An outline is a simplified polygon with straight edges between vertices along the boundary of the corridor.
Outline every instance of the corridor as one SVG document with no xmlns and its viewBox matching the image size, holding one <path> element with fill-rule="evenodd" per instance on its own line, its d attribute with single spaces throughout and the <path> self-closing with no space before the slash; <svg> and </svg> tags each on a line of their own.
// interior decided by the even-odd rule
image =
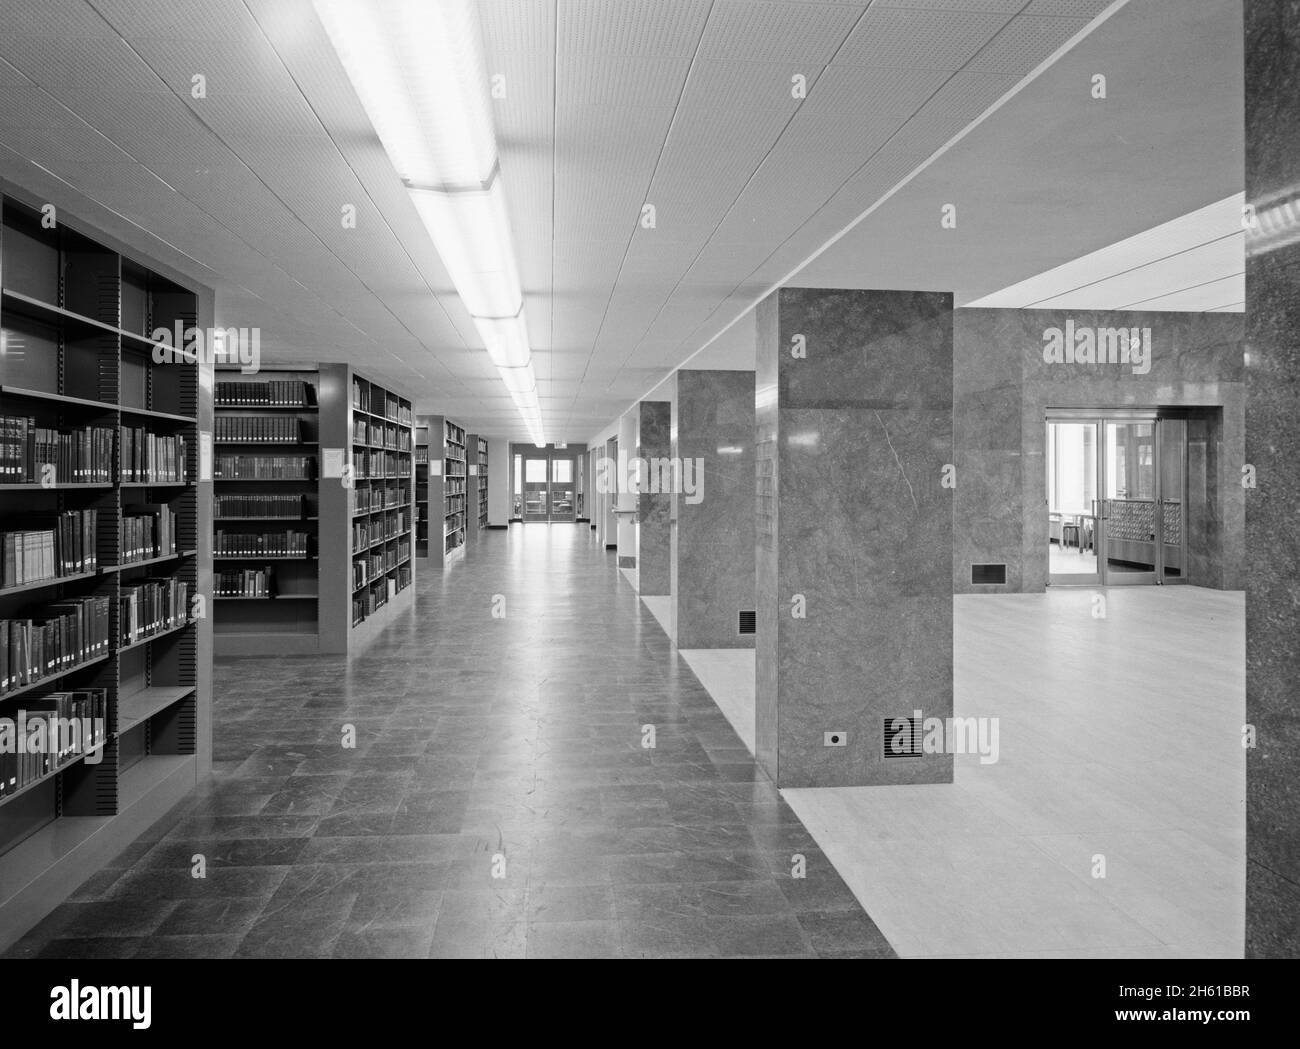
<svg viewBox="0 0 1300 1049">
<path fill-rule="evenodd" d="M 471 556 L 449 573 L 421 572 L 416 601 L 360 656 L 217 660 L 215 676 L 215 775 L 210 784 L 153 828 L 13 947 L 10 957 L 882 957 L 894 952 L 747 750 L 586 526 L 518 526 L 482 534 Z M 806 877 L 792 877 L 800 855 Z"/>
</svg>

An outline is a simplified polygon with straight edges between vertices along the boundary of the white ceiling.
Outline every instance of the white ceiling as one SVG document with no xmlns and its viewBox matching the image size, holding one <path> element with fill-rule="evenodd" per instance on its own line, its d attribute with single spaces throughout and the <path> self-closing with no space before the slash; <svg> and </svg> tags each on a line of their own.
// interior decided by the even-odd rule
<svg viewBox="0 0 1300 1049">
<path fill-rule="evenodd" d="M 496 120 L 548 439 L 581 441 L 654 385 L 1046 61 L 1109 9 L 1099 0 L 479 0 L 489 68 L 507 77 Z M 523 430 L 432 245 L 306 0 L 0 0 L 0 174 L 217 289 L 221 323 L 260 326 L 264 355 L 274 361 L 345 360 L 410 390 L 422 411 L 449 413 L 474 431 L 518 439 Z M 1231 0 L 1117 0 L 1105 21 L 794 278 L 831 286 L 942 287 L 971 296 L 988 293 L 1240 190 L 1240 3 Z M 959 231 L 945 238 L 929 228 L 940 198 L 959 202 Z M 1110 76 L 1110 100 L 1093 104 L 1077 78 L 1096 68 Z M 657 208 L 656 229 L 638 227 L 643 202 Z M 790 96 L 793 74 L 807 77 L 807 99 Z M 191 77 L 207 76 L 207 98 L 191 98 Z M 357 207 L 355 230 L 340 223 L 343 204 Z"/>
<path fill-rule="evenodd" d="M 1244 192 L 1219 201 L 1036 276 L 963 305 L 977 307 L 1107 310 L 1130 309 L 1180 311 L 1243 312 L 1245 295 L 1245 232 L 1243 226 Z"/>
</svg>

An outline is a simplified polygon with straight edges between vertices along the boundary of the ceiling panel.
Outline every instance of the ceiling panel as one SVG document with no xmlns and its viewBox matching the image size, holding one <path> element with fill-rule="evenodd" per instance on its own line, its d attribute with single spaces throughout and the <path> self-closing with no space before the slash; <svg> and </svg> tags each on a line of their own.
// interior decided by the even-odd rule
<svg viewBox="0 0 1300 1049">
<path fill-rule="evenodd" d="M 835 58 L 836 64 L 947 70 L 955 71 L 964 65 L 1011 19 L 1008 14 L 983 11 L 927 10 L 873 6 L 861 19 Z"/>
<path fill-rule="evenodd" d="M 706 59 L 730 59 L 741 56 L 758 61 L 784 64 L 790 73 L 801 73 L 809 77 L 828 61 L 858 19 L 863 5 L 855 7 L 816 3 L 792 4 L 770 0 L 716 0 L 699 48 L 700 57 Z"/>
<path fill-rule="evenodd" d="M 1093 0 L 656 0 L 478 0 L 489 72 L 506 78 L 494 115 L 537 369 L 555 438 L 580 441 L 725 327 L 778 277 L 842 286 L 951 285 L 971 273 L 1002 284 L 1048 268 L 1104 229 L 1139 224 L 1152 209 L 1111 190 L 1097 171 L 1141 172 L 1158 163 L 1170 214 L 1220 171 L 1202 152 L 1240 135 L 1226 114 L 1239 105 L 1239 55 L 1203 44 L 1240 39 L 1230 0 L 1146 0 L 1119 13 L 979 129 L 913 178 L 914 170 L 1106 6 Z M 344 359 L 390 374 L 423 404 L 455 410 L 469 429 L 522 429 L 424 227 L 377 139 L 308 0 L 65 0 L 0 0 L 0 122 L 0 170 L 115 229 L 216 287 L 221 311 L 264 328 L 264 344 L 283 360 Z M 1164 304 L 1190 301 L 1189 281 L 1211 296 L 1237 294 L 1231 271 L 1196 280 L 1212 265 L 1203 258 L 1138 292 Z M 1113 82 L 1137 85 L 1096 108 L 1076 88 L 1103 59 Z M 803 263 L 905 178 L 911 181 L 805 269 Z M 935 219 L 940 202 L 960 204 L 960 228 L 944 238 Z M 658 208 L 656 229 L 638 226 L 642 203 Z M 208 98 L 191 98 L 190 76 L 206 74 Z M 355 203 L 358 227 L 344 230 L 338 209 Z M 28 76 L 47 83 L 71 109 L 32 88 Z M 792 74 L 808 77 L 808 97 L 792 97 Z M 24 162 L 19 153 L 48 164 L 57 179 Z"/>
</svg>

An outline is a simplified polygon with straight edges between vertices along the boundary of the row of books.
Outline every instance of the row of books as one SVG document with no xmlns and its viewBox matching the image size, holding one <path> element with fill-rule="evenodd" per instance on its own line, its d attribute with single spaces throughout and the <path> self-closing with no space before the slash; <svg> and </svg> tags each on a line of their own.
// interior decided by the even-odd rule
<svg viewBox="0 0 1300 1049">
<path fill-rule="evenodd" d="M 372 450 L 356 450 L 353 455 L 355 476 L 362 479 L 373 478 L 397 478 L 409 475 L 409 464 L 403 464 L 395 452 Z"/>
<path fill-rule="evenodd" d="M 269 566 L 259 569 L 224 570 L 216 574 L 214 592 L 217 597 L 271 597 L 275 595 L 275 582 L 274 567 Z"/>
<path fill-rule="evenodd" d="M 301 519 L 311 514 L 306 495 L 268 495 L 218 495 L 214 497 L 214 515 L 218 520 L 236 518 L 273 519 Z"/>
<path fill-rule="evenodd" d="M 216 407 L 316 407 L 315 386 L 303 380 L 270 380 L 254 382 L 236 382 L 226 381 L 216 382 L 214 388 Z"/>
<path fill-rule="evenodd" d="M 315 459 L 311 456 L 260 456 L 220 455 L 216 457 L 214 478 L 219 480 L 314 480 Z"/>
<path fill-rule="evenodd" d="M 466 496 L 463 494 L 455 494 L 453 495 L 447 495 L 445 500 L 446 504 L 447 513 L 451 513 L 460 510 L 464 510 L 466 505 Z"/>
<path fill-rule="evenodd" d="M 124 584 L 119 594 L 119 621 L 121 644 L 127 645 L 186 623 L 189 617 L 189 598 L 188 585 L 185 581 L 174 578 L 157 578 Z"/>
<path fill-rule="evenodd" d="M 449 497 L 453 495 L 464 494 L 466 490 L 466 481 L 463 479 L 449 479 L 444 481 L 444 494 Z"/>
<path fill-rule="evenodd" d="M 122 517 L 121 544 L 121 563 L 126 564 L 177 553 L 176 514 L 166 503 L 151 503 L 124 509 Z"/>
<path fill-rule="evenodd" d="M 218 556 L 308 557 L 309 553 L 309 533 L 289 530 L 277 533 L 263 532 L 230 532 L 220 529 L 215 532 L 214 553 Z"/>
<path fill-rule="evenodd" d="M 369 564 L 367 558 L 358 558 L 353 560 L 352 565 L 352 570 L 353 574 L 352 585 L 354 591 L 361 588 L 367 583 L 369 576 Z"/>
<path fill-rule="evenodd" d="M 67 483 L 111 483 L 113 479 L 113 430 L 108 427 L 87 426 L 79 429 L 62 430 L 37 426 L 35 419 L 15 416 L 0 416 L 0 483 L 62 484 Z"/>
<path fill-rule="evenodd" d="M 415 463 L 418 465 L 427 465 L 429 461 L 429 450 L 427 445 L 425 446 L 417 446 L 415 450 Z"/>
<path fill-rule="evenodd" d="M 409 496 L 406 487 L 389 485 L 382 488 L 372 487 L 354 490 L 353 514 L 371 513 L 379 510 L 400 507 L 408 504 Z"/>
<path fill-rule="evenodd" d="M 449 459 L 445 461 L 444 472 L 444 476 L 454 478 L 464 478 L 466 475 L 466 467 L 463 461 Z"/>
<path fill-rule="evenodd" d="M 444 420 L 445 432 L 444 434 L 446 442 L 464 447 L 466 436 L 464 429 L 448 421 Z"/>
<path fill-rule="evenodd" d="M 297 443 L 301 438 L 301 422 L 296 416 L 217 416 L 214 425 L 214 439 L 219 442 L 244 443 Z"/>
<path fill-rule="evenodd" d="M 26 700 L 20 710 L 6 714 L 14 720 L 15 736 L 10 746 L 0 748 L 0 800 L 12 795 L 66 765 L 100 748 L 107 739 L 107 689 L 95 688 L 65 692 L 57 692 L 41 698 Z"/>
<path fill-rule="evenodd" d="M 3 551 L 3 564 L 0 586 L 9 587 L 92 571 L 98 568 L 96 527 L 97 515 L 95 510 L 65 511 L 55 515 L 53 528 L 6 532 L 0 534 Z"/>
<path fill-rule="evenodd" d="M 109 648 L 110 600 L 109 596 L 92 596 L 84 598 L 53 603 L 43 608 L 41 617 L 0 620 L 0 693 L 31 684 L 107 654 Z"/>
<path fill-rule="evenodd" d="M 154 434 L 143 428 L 122 426 L 120 430 L 120 476 L 123 483 L 183 483 L 187 481 L 186 442 L 184 436 Z"/>
<path fill-rule="evenodd" d="M 354 417 L 353 426 L 353 444 L 368 445 L 409 453 L 412 449 L 411 434 L 409 429 L 377 422 L 371 423 L 360 417 Z"/>
</svg>

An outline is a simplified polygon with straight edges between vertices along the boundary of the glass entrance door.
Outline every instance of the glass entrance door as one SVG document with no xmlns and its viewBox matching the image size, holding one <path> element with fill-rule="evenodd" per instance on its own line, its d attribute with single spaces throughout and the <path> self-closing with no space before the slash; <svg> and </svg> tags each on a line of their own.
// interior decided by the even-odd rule
<svg viewBox="0 0 1300 1049">
<path fill-rule="evenodd" d="M 1161 527 L 1157 478 L 1155 420 L 1106 420 L 1105 425 L 1105 498 L 1103 504 L 1103 541 L 1100 548 L 1104 561 L 1103 574 L 1106 585 L 1154 584 L 1161 557 Z"/>
<path fill-rule="evenodd" d="M 551 460 L 551 477 L 550 512 L 552 521 L 573 523 L 576 519 L 575 502 L 574 462 L 572 458 L 556 458 Z"/>
<path fill-rule="evenodd" d="M 1180 581 L 1186 578 L 1186 420 L 1133 411 L 1085 417 L 1072 412 L 1047 421 L 1047 473 L 1049 529 L 1049 582 L 1060 585 L 1136 585 Z"/>
<path fill-rule="evenodd" d="M 539 457 L 524 456 L 524 467 L 523 490 L 523 521 L 528 522 L 547 521 L 549 517 L 548 507 L 549 501 L 548 469 L 549 461 L 545 456 Z"/>
</svg>

